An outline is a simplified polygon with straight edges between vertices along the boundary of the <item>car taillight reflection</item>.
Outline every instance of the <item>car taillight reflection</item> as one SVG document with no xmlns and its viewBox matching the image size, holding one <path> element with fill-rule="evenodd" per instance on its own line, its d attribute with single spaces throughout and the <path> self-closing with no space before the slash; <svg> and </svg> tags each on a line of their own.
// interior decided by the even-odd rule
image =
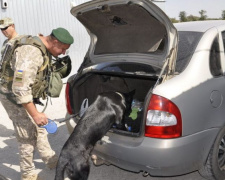
<svg viewBox="0 0 225 180">
<path fill-rule="evenodd" d="M 70 95 L 69 90 L 70 92 L 70 86 L 68 82 L 66 85 L 66 90 L 65 94 L 66 102 L 67 111 L 69 114 L 73 114 L 70 102 L 70 98 L 69 93 Z"/>
<path fill-rule="evenodd" d="M 156 95 L 153 94 L 150 100 L 150 102 L 148 108 L 146 121 L 145 128 L 145 136 L 149 137 L 160 138 L 173 138 L 180 137 L 182 134 L 182 122 L 180 110 L 178 108 L 174 103 L 167 99 L 163 97 Z"/>
</svg>

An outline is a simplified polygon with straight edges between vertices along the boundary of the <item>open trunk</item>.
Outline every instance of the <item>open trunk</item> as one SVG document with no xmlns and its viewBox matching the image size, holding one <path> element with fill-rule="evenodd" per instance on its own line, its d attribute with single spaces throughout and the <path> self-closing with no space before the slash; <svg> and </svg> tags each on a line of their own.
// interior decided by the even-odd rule
<svg viewBox="0 0 225 180">
<path fill-rule="evenodd" d="M 111 130 L 122 133 L 133 134 L 139 134 L 145 118 L 143 116 L 149 99 L 148 92 L 156 83 L 158 77 L 162 83 L 168 78 L 172 77 L 175 70 L 175 66 L 177 43 L 177 32 L 170 20 L 164 12 L 150 1 L 146 0 L 94 0 L 71 8 L 71 12 L 86 29 L 90 37 L 90 45 L 86 54 L 84 61 L 79 69 L 71 88 L 73 92 L 70 92 L 70 100 L 74 113 L 82 114 L 83 110 L 87 105 L 87 101 L 89 105 L 93 103 L 99 93 L 106 91 L 116 91 L 125 93 L 136 89 L 134 97 L 132 112 L 129 117 L 124 117 L 124 124 L 125 128 L 119 129 L 115 126 Z"/>
<path fill-rule="evenodd" d="M 148 93 L 152 87 L 153 87 L 157 80 L 157 76 L 137 76 L 139 75 L 134 76 L 130 75 L 128 76 L 124 75 L 122 76 L 117 74 L 97 73 L 92 73 L 85 74 L 85 75 L 74 83 L 73 90 L 72 94 L 73 94 L 72 100 L 73 102 L 74 112 L 82 114 L 83 109 L 89 105 L 92 104 L 95 99 L 99 93 L 109 91 L 116 91 L 126 93 L 135 90 L 134 99 L 132 103 L 132 111 L 129 117 L 125 117 L 123 122 L 124 128 L 120 128 L 116 126 L 112 127 L 111 131 L 114 131 L 118 133 L 124 133 L 132 135 L 138 135 L 142 126 L 143 122 L 144 103 L 146 99 Z"/>
</svg>

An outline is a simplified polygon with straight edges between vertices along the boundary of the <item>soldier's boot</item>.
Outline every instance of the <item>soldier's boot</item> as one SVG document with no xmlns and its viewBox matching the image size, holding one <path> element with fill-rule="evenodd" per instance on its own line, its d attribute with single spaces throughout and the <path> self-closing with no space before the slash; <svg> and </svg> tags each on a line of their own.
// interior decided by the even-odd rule
<svg viewBox="0 0 225 180">
<path fill-rule="evenodd" d="M 44 180 L 37 175 L 38 174 L 32 174 L 34 175 L 22 175 L 21 180 Z"/>
<path fill-rule="evenodd" d="M 53 157 L 49 159 L 48 163 L 45 165 L 50 169 L 52 169 L 56 168 L 58 160 L 58 156 L 56 155 L 53 156 Z"/>
</svg>

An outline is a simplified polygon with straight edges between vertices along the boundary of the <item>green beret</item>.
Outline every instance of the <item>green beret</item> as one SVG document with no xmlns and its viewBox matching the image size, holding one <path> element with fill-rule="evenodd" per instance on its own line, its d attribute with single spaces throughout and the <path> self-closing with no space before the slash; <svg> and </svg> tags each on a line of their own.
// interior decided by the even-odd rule
<svg viewBox="0 0 225 180">
<path fill-rule="evenodd" d="M 52 30 L 52 34 L 56 39 L 65 44 L 71 44 L 75 41 L 74 40 L 70 33 L 65 29 L 60 27 L 61 28 L 54 29 Z"/>
</svg>

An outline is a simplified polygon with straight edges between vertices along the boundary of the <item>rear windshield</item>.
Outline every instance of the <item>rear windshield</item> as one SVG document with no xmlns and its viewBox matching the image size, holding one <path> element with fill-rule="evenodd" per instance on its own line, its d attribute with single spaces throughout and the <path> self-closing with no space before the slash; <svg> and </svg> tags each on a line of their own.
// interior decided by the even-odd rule
<svg viewBox="0 0 225 180">
<path fill-rule="evenodd" d="M 183 71 L 189 62 L 199 41 L 202 36 L 203 33 L 202 32 L 198 32 L 182 31 L 178 31 L 179 36 L 178 49 L 177 59 L 176 66 L 176 72 L 180 72 L 179 73 Z"/>
</svg>

